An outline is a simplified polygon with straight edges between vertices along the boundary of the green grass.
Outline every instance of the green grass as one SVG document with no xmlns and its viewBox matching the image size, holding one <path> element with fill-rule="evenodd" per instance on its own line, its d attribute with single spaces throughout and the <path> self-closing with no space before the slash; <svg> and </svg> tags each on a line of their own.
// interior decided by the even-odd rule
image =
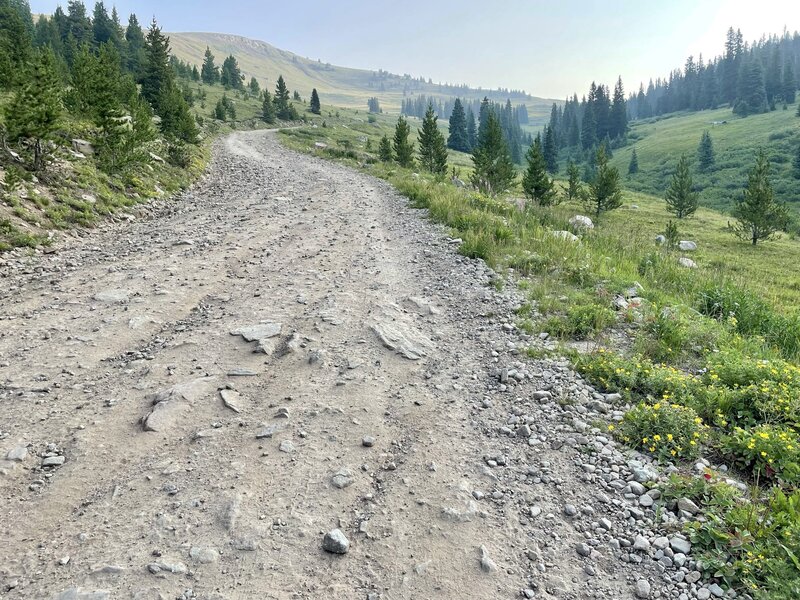
<svg viewBox="0 0 800 600">
<path fill-rule="evenodd" d="M 791 175 L 791 162 L 800 144 L 800 118 L 796 117 L 797 104 L 783 110 L 780 106 L 773 112 L 741 118 L 733 115 L 730 109 L 673 114 L 632 123 L 629 135 L 630 144 L 615 151 L 611 163 L 626 175 L 632 151 L 636 147 L 639 164 L 639 173 L 625 176 L 625 185 L 630 189 L 662 196 L 669 183 L 680 154 L 685 153 L 693 160 L 693 177 L 696 188 L 701 191 L 700 198 L 702 204 L 722 210 L 729 210 L 746 183 L 747 171 L 753 166 L 756 149 L 766 149 L 772 165 L 773 183 L 777 197 L 789 203 L 796 214 L 800 215 L 800 181 Z M 696 154 L 701 135 L 705 129 L 709 131 L 713 141 L 716 158 L 716 166 L 708 173 L 698 173 Z"/>
</svg>

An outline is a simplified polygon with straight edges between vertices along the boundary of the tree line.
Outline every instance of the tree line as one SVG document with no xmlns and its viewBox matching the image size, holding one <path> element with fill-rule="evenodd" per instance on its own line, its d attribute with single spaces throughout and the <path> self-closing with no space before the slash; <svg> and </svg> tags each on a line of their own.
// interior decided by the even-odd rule
<svg viewBox="0 0 800 600">
<path fill-rule="evenodd" d="M 766 37 L 752 43 L 745 42 L 740 30 L 728 29 L 723 53 L 707 61 L 700 54 L 699 59 L 689 55 L 682 69 L 674 69 L 667 77 L 650 80 L 646 88 L 642 84 L 637 92 L 629 97 L 629 109 L 632 118 L 638 119 L 684 110 L 697 111 L 727 105 L 737 114 L 744 116 L 774 110 L 779 106 L 794 103 L 798 86 L 797 74 L 800 63 L 800 33 Z"/>
<path fill-rule="evenodd" d="M 145 33 L 134 13 L 124 28 L 115 9 L 109 13 L 103 2 L 97 2 L 90 17 L 83 2 L 69 0 L 66 13 L 59 6 L 52 16 L 42 16 L 34 23 L 28 2 L 24 0 L 0 0 L 0 89 L 11 92 L 12 96 L 3 113 L 2 135 L 6 143 L 18 144 L 21 151 L 32 155 L 31 169 L 44 170 L 54 140 L 63 135 L 62 127 L 67 116 L 90 123 L 99 165 L 110 172 L 149 158 L 142 148 L 157 136 L 153 116 L 157 116 L 160 133 L 168 142 L 169 156 L 179 163 L 188 160 L 180 145 L 197 143 L 199 132 L 172 68 L 169 41 L 154 19 Z"/>
</svg>

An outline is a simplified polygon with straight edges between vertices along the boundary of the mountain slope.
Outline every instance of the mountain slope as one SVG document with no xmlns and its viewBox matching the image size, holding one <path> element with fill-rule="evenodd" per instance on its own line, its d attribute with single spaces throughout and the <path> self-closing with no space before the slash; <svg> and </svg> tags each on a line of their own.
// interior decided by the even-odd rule
<svg viewBox="0 0 800 600">
<path fill-rule="evenodd" d="M 532 124 L 544 124 L 554 100 L 497 91 L 453 86 L 444 86 L 386 72 L 341 67 L 305 58 L 290 52 L 276 48 L 265 42 L 233 35 L 191 32 L 191 33 L 169 33 L 173 52 L 179 58 L 192 64 L 201 65 L 206 46 L 210 47 L 219 65 L 229 53 L 234 55 L 247 79 L 253 76 L 271 89 L 278 75 L 283 75 L 291 89 L 299 91 L 306 98 L 313 88 L 317 88 L 324 104 L 347 107 L 366 108 L 366 100 L 372 96 L 378 97 L 384 109 L 398 111 L 405 93 L 433 95 L 438 97 L 455 96 L 478 98 L 485 96 L 497 101 L 504 101 L 510 97 L 513 104 L 527 104 Z"/>
</svg>

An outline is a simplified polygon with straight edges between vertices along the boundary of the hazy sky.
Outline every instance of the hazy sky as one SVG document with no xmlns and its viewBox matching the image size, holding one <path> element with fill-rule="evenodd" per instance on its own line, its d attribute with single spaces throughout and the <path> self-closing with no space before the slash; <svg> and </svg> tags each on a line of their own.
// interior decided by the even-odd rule
<svg viewBox="0 0 800 600">
<path fill-rule="evenodd" d="M 466 0 L 403 0 L 399 2 L 340 0 L 257 1 L 118 0 L 115 4 L 126 22 L 128 13 L 136 12 L 143 24 L 155 15 L 166 31 L 206 31 L 233 33 L 266 41 L 278 47 L 308 57 L 341 65 L 431 77 L 435 81 L 521 89 L 538 96 L 561 98 L 575 91 L 583 93 L 591 80 L 612 84 L 620 74 L 628 91 L 638 87 L 639 81 L 665 74 L 683 63 L 688 54 L 710 56 L 720 53 L 728 26 L 740 27 L 748 42 L 767 33 L 800 30 L 800 2 L 791 0 L 583 0 L 500 0 L 493 2 Z M 58 4 L 66 5 L 66 1 L 30 0 L 33 12 L 52 12 Z"/>
</svg>

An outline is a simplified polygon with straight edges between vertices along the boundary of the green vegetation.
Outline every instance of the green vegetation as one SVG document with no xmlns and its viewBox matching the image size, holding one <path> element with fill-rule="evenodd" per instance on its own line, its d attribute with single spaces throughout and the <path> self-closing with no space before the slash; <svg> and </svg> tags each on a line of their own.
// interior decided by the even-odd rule
<svg viewBox="0 0 800 600">
<path fill-rule="evenodd" d="M 494 111 L 487 107 L 479 134 L 478 140 L 472 154 L 474 169 L 472 176 L 472 182 L 475 187 L 485 193 L 494 194 L 505 192 L 514 183 L 515 175 L 513 163 L 508 147 L 504 139 L 499 120 Z"/>
<path fill-rule="evenodd" d="M 690 172 L 688 159 L 686 155 L 682 155 L 678 162 L 676 169 L 669 186 L 666 191 L 665 198 L 668 210 L 675 215 L 676 218 L 681 219 L 690 216 L 696 212 L 698 205 L 698 194 L 693 191 L 693 184 Z"/>
<path fill-rule="evenodd" d="M 522 188 L 525 196 L 541 206 L 548 206 L 554 203 L 558 198 L 553 180 L 548 176 L 547 165 L 542 148 L 541 138 L 538 135 L 533 144 L 529 149 L 526 155 L 527 167 L 522 179 Z"/>
<path fill-rule="evenodd" d="M 776 201 L 769 178 L 770 166 L 766 154 L 762 151 L 757 155 L 756 164 L 750 172 L 747 186 L 742 197 L 737 203 L 733 211 L 733 215 L 737 220 L 737 224 L 732 226 L 732 230 L 741 238 L 749 241 L 755 246 L 758 241 L 766 241 L 774 238 L 777 233 L 786 228 L 788 220 L 788 213 L 785 204 Z"/>
<path fill-rule="evenodd" d="M 398 119 L 395 129 L 393 141 L 393 146 L 394 158 L 401 167 L 410 168 L 414 165 L 413 150 L 413 143 L 409 142 L 408 138 L 410 133 L 410 128 L 405 118 L 401 116 Z"/>
<path fill-rule="evenodd" d="M 433 108 L 430 104 L 418 134 L 419 148 L 419 162 L 422 168 L 435 175 L 443 176 L 447 171 L 447 161 L 448 155 L 444 137 L 437 125 L 437 118 L 434 112 Z"/>
</svg>

